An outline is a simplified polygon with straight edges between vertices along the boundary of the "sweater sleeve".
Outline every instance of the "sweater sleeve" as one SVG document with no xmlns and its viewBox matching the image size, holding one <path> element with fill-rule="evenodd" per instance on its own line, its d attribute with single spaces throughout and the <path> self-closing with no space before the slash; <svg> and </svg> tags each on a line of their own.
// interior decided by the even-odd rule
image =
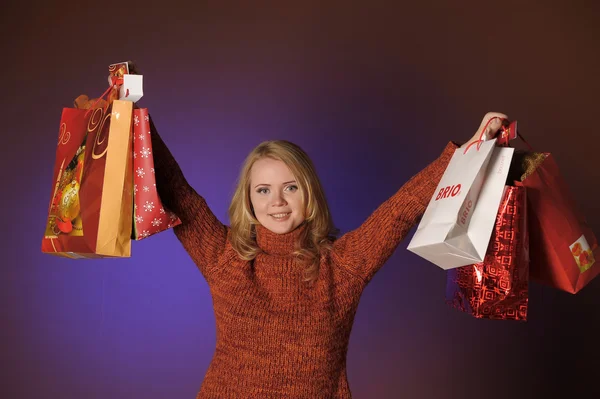
<svg viewBox="0 0 600 399">
<path fill-rule="evenodd" d="M 332 249 L 332 259 L 339 266 L 344 268 L 350 273 L 364 280 L 365 284 L 369 282 L 375 274 L 391 256 L 399 244 L 410 230 L 421 218 L 454 152 L 458 146 L 454 143 L 450 142 L 439 157 L 407 182 L 391 197 L 378 207 L 370 217 L 358 228 L 345 234 L 334 242 Z"/>
<path fill-rule="evenodd" d="M 218 264 L 225 251 L 228 228 L 219 221 L 209 208 L 204 198 L 197 193 L 188 183 L 170 151 L 160 136 L 151 118 L 150 117 L 151 137 L 155 171 L 156 187 L 161 201 L 165 207 L 172 211 L 181 219 L 182 223 L 174 228 L 175 234 L 207 280 L 209 272 Z"/>
</svg>

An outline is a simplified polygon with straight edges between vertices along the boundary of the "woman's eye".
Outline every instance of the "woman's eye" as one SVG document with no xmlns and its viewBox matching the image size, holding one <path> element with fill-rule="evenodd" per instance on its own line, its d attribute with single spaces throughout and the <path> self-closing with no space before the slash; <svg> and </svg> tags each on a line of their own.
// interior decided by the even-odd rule
<svg viewBox="0 0 600 399">
<path fill-rule="evenodd" d="M 295 192 L 298 188 L 296 185 L 291 185 L 286 187 L 286 189 L 289 191 Z"/>
<path fill-rule="evenodd" d="M 266 188 L 260 188 L 256 191 L 260 194 L 266 194 L 268 191 L 268 189 Z"/>
</svg>

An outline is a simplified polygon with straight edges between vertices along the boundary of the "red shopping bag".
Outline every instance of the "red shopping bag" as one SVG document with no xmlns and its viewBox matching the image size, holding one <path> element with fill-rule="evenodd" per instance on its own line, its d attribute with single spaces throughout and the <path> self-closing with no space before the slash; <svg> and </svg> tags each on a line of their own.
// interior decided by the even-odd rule
<svg viewBox="0 0 600 399">
<path fill-rule="evenodd" d="M 151 134 L 148 111 L 146 108 L 133 110 L 133 134 L 134 196 L 134 223 L 133 236 L 134 240 L 140 240 L 181 224 L 180 219 L 172 212 L 164 207 L 158 195 L 154 173 L 154 166 L 150 134 Z"/>
<path fill-rule="evenodd" d="M 600 273 L 600 252 L 597 239 L 574 200 L 553 156 L 549 153 L 527 152 L 529 153 L 515 153 L 516 161 L 521 163 L 522 173 L 519 184 L 526 188 L 529 214 L 528 219 L 530 234 L 531 280 L 574 294 L 578 292 Z"/>
<path fill-rule="evenodd" d="M 529 270 L 527 213 L 525 188 L 521 187 L 507 186 L 497 215 L 494 230 L 483 262 L 454 269 L 447 271 L 446 303 L 477 318 L 517 320 L 523 321 L 527 319 L 528 301 L 528 276 Z"/>
<path fill-rule="evenodd" d="M 111 104 L 92 109 L 65 108 L 62 114 L 58 139 L 47 223 L 42 241 L 42 252 L 73 258 L 130 257 L 132 206 L 131 186 L 133 179 L 131 167 L 131 129 L 132 103 L 123 101 L 115 101 Z M 86 95 L 75 100 L 78 107 L 80 102 L 88 103 Z"/>
</svg>

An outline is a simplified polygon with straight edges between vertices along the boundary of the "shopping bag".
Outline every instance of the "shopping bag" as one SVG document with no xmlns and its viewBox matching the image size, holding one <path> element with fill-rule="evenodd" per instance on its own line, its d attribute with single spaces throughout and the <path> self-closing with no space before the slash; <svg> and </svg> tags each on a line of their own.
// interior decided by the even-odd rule
<svg viewBox="0 0 600 399">
<path fill-rule="evenodd" d="M 524 187 L 506 186 L 504 195 L 499 208 L 490 242 L 483 262 L 453 269 L 447 271 L 446 303 L 477 318 L 520 320 L 526 320 L 528 307 L 528 277 L 529 269 L 527 211 L 526 198 L 528 193 Z"/>
<path fill-rule="evenodd" d="M 444 269 L 450 269 L 483 261 L 487 249 L 502 196 L 514 148 L 496 146 L 496 139 L 482 142 L 479 148 L 464 149 L 458 148 L 451 159 L 408 246 L 409 250 Z"/>
<path fill-rule="evenodd" d="M 66 108 L 62 112 L 47 222 L 42 242 L 42 252 L 71 258 L 130 257 L 132 221 L 132 195 L 133 179 L 131 142 L 132 102 L 115 100 L 105 108 L 86 109 Z"/>
<path fill-rule="evenodd" d="M 600 273 L 600 251 L 596 236 L 587 223 L 584 216 L 580 211 L 552 154 L 535 152 L 520 152 L 514 157 L 522 173 L 516 180 L 520 180 L 517 184 L 527 188 L 527 198 L 529 209 L 529 219 L 531 262 L 531 280 L 574 294 L 578 292 Z"/>
<path fill-rule="evenodd" d="M 158 195 L 154 173 L 154 166 L 151 139 L 151 133 L 148 110 L 144 108 L 133 110 L 133 151 L 134 179 L 134 223 L 133 236 L 134 240 L 140 240 L 160 232 L 181 224 L 180 219 L 172 212 L 164 207 Z"/>
</svg>

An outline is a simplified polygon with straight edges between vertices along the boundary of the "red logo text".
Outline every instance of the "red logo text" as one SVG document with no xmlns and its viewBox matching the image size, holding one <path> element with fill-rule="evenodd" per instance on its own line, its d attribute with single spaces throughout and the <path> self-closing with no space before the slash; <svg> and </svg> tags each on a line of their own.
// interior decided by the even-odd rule
<svg viewBox="0 0 600 399">
<path fill-rule="evenodd" d="M 455 184 L 457 185 L 448 186 L 444 188 L 440 189 L 436 198 L 436 201 L 444 198 L 453 197 L 457 195 L 460 191 L 461 187 L 461 184 Z"/>
<path fill-rule="evenodd" d="M 467 220 L 467 218 L 472 208 L 473 203 L 472 202 L 470 199 L 467 203 L 467 205 L 460 216 L 460 221 L 462 225 L 465 225 Z"/>
</svg>

